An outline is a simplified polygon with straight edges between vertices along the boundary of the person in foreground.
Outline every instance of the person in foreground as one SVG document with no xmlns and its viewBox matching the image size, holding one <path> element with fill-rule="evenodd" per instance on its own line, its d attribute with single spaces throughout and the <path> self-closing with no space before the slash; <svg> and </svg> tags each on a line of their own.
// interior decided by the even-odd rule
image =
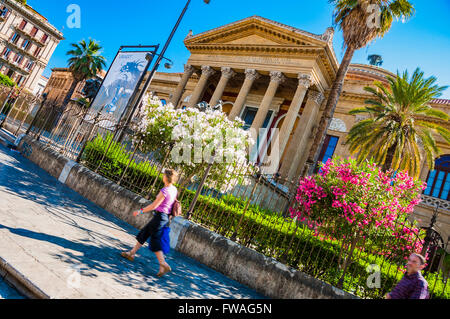
<svg viewBox="0 0 450 319">
<path fill-rule="evenodd" d="M 177 197 L 177 188 L 172 184 L 176 183 L 178 176 L 174 170 L 165 170 L 163 177 L 163 181 L 165 186 L 160 192 L 153 203 L 145 208 L 132 213 L 136 217 L 140 215 L 154 211 L 154 216 L 151 220 L 139 233 L 136 237 L 137 242 L 134 248 L 130 251 L 121 253 L 121 256 L 133 262 L 137 252 L 144 244 L 150 238 L 151 249 L 155 254 L 160 264 L 160 268 L 157 276 L 161 277 L 172 271 L 171 267 L 166 263 L 161 246 L 161 238 L 163 229 L 170 221 L 172 209 Z"/>
<path fill-rule="evenodd" d="M 426 261 L 424 257 L 419 254 L 414 253 L 410 255 L 407 264 L 407 271 L 403 277 L 393 290 L 384 297 L 387 299 L 429 299 L 428 288 L 428 284 L 422 275 L 420 271 L 424 269 Z"/>
</svg>

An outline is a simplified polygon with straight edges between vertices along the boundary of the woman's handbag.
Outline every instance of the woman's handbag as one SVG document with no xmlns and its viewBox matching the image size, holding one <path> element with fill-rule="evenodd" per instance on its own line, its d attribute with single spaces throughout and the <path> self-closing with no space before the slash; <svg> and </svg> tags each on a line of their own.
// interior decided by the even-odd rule
<svg viewBox="0 0 450 319">
<path fill-rule="evenodd" d="M 182 209 L 180 201 L 176 198 L 172 207 L 171 215 L 173 218 L 176 217 L 182 216 Z M 178 195 L 177 196 L 178 198 Z"/>
</svg>

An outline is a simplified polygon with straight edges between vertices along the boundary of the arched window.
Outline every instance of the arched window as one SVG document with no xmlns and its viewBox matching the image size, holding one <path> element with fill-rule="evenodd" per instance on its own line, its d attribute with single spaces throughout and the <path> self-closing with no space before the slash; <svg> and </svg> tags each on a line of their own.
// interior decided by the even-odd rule
<svg viewBox="0 0 450 319">
<path fill-rule="evenodd" d="M 160 100 L 163 106 L 167 105 L 167 101 L 164 99 L 162 99 Z"/>
<path fill-rule="evenodd" d="M 449 196 L 450 186 L 450 155 L 445 155 L 435 160 L 435 169 L 429 172 L 427 180 L 427 187 L 424 192 L 424 194 L 430 196 L 446 200 L 450 200 Z"/>
</svg>

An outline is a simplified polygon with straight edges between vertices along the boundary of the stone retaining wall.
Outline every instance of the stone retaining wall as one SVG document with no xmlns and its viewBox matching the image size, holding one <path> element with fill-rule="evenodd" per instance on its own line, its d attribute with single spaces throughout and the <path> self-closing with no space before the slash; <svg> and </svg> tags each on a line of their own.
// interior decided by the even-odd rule
<svg viewBox="0 0 450 319">
<path fill-rule="evenodd" d="M 171 247 L 176 250 L 241 283 L 270 298 L 284 298 L 289 299 L 306 298 L 329 298 L 340 299 L 357 298 L 352 295 L 294 269 L 288 267 L 251 249 L 240 245 L 183 218 L 176 218 L 171 224 Z M 142 228 L 148 220 L 148 216 L 132 217 L 131 212 L 149 204 L 146 199 L 116 184 L 80 165 L 68 159 L 41 143 L 35 141 L 28 137 L 24 137 L 19 144 L 19 150 L 30 160 L 38 165 L 60 181 L 86 198 L 124 221 L 137 228 Z"/>
</svg>

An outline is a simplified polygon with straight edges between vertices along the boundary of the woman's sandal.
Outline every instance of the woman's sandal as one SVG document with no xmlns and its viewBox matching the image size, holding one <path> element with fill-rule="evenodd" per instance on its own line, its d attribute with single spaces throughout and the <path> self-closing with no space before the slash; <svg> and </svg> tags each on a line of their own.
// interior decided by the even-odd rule
<svg viewBox="0 0 450 319">
<path fill-rule="evenodd" d="M 164 266 L 163 265 L 164 271 L 157 274 L 157 277 L 161 278 L 162 277 L 168 273 L 172 271 L 171 267 L 169 266 L 166 267 Z"/>
<path fill-rule="evenodd" d="M 134 261 L 134 257 L 133 257 L 127 252 L 122 252 L 121 255 L 122 257 L 132 262 Z"/>
</svg>

